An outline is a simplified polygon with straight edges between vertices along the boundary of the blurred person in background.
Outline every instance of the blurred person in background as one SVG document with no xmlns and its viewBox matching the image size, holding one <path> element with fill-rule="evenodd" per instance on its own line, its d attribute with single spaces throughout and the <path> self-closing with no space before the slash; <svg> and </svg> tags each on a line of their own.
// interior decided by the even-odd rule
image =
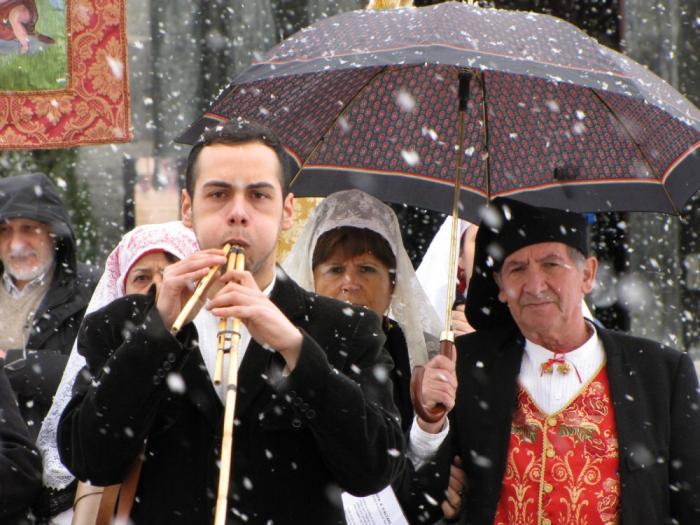
<svg viewBox="0 0 700 525">
<path fill-rule="evenodd" d="M 3 320 L 3 328 L 0 332 L 0 355 L 5 357 L 5 370 L 19 403 L 19 409 L 33 439 L 37 437 L 42 422 L 50 407 L 87 305 L 100 273 L 94 268 L 77 261 L 75 236 L 65 207 L 52 183 L 44 174 L 35 173 L 0 179 L 0 316 Z M 43 493 L 36 510 L 42 514 L 51 514 L 53 509 L 69 509 L 72 500 L 69 494 L 61 500 L 57 494 Z"/>
</svg>

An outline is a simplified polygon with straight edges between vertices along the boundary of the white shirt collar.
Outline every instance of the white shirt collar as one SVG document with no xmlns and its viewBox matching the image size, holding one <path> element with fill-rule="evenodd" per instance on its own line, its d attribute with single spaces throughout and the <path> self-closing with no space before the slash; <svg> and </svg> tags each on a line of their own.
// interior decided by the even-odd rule
<svg viewBox="0 0 700 525">
<path fill-rule="evenodd" d="M 268 297 L 269 297 L 273 289 L 277 279 L 277 275 L 276 268 L 274 272 L 273 270 L 273 274 L 272 279 L 269 285 L 263 290 L 261 291 Z"/>
<path fill-rule="evenodd" d="M 579 347 L 564 354 L 566 359 L 576 365 L 589 358 L 592 352 L 595 352 L 596 347 L 600 344 L 595 326 L 586 319 L 586 324 L 591 330 L 591 334 L 584 344 Z M 526 338 L 525 341 L 525 351 L 533 362 L 543 362 L 554 357 L 559 354 L 533 342 Z"/>
<path fill-rule="evenodd" d="M 549 374 L 543 373 L 542 364 L 555 357 L 555 353 L 526 339 L 524 353 L 521 364 L 519 379 L 520 383 L 527 391 L 540 409 L 546 414 L 553 414 L 567 406 L 596 375 L 605 363 L 605 350 L 593 324 L 587 323 L 593 330 L 591 335 L 583 345 L 565 354 L 561 354 L 573 369 L 570 373 L 563 374 L 556 372 Z"/>
</svg>

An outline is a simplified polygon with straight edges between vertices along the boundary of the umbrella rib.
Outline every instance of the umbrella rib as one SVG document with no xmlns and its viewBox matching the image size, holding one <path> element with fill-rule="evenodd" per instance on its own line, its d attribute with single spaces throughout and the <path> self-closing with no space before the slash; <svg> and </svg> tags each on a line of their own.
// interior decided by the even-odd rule
<svg viewBox="0 0 700 525">
<path fill-rule="evenodd" d="M 476 71 L 476 76 L 478 79 L 482 94 L 482 114 L 483 128 L 484 132 L 482 138 L 482 147 L 485 154 L 484 163 L 484 172 L 486 191 L 487 204 L 491 203 L 491 178 L 490 161 L 489 146 L 488 123 L 488 117 L 486 105 L 486 100 L 485 81 L 483 77 L 483 71 Z"/>
<path fill-rule="evenodd" d="M 344 116 L 355 101 L 379 75 L 383 74 L 389 68 L 387 66 L 382 67 L 366 81 L 364 85 L 359 89 L 355 93 L 335 119 L 330 123 L 310 153 L 306 156 L 301 165 L 290 181 L 290 187 L 292 186 L 299 176 L 306 165 L 308 160 L 312 158 L 317 151 L 325 141 L 330 132 L 339 120 L 344 117 Z"/>
<path fill-rule="evenodd" d="M 457 241 L 458 235 L 459 206 L 461 194 L 461 183 L 463 167 L 465 118 L 469 96 L 469 87 L 472 76 L 472 72 L 468 69 L 459 68 L 458 73 L 459 84 L 458 95 L 458 131 L 456 157 L 456 170 L 453 194 L 452 219 L 450 242 L 450 253 L 448 269 L 448 283 L 454 283 L 456 278 Z M 444 330 L 439 340 L 453 340 L 454 334 L 451 328 L 451 312 L 454 299 L 455 287 L 450 285 L 447 289 L 447 298 Z"/>
<path fill-rule="evenodd" d="M 624 131 L 634 146 L 638 151 L 647 168 L 653 176 L 655 172 L 648 158 L 640 144 L 635 139 L 631 132 L 606 101 L 598 94 L 596 90 L 592 89 L 590 90 L 593 94 L 605 107 Z M 663 182 L 659 180 L 659 183 L 670 204 L 676 215 L 680 215 L 680 212 L 675 204 Z"/>
</svg>

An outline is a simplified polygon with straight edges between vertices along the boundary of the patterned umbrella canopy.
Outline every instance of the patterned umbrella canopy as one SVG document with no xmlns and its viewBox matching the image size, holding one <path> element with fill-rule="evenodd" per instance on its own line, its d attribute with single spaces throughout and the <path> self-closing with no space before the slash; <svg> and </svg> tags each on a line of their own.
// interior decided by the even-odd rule
<svg viewBox="0 0 700 525">
<path fill-rule="evenodd" d="M 551 16 L 491 9 L 459 3 L 446 3 L 428 7 L 381 11 L 355 11 L 329 18 L 297 33 L 270 51 L 261 61 L 244 71 L 220 94 L 207 113 L 178 139 L 192 144 L 206 127 L 231 118 L 254 120 L 278 132 L 301 171 L 291 187 L 298 196 L 320 196 L 351 187 L 364 189 L 382 200 L 405 203 L 449 213 L 457 163 L 459 118 L 458 87 L 460 73 L 468 79 L 467 103 L 463 116 L 461 216 L 474 221 L 479 206 L 494 196 L 509 196 L 537 205 L 557 206 L 577 211 L 603 211 L 618 210 L 676 212 L 700 186 L 700 112 L 668 84 L 632 60 L 597 43 L 570 24 Z"/>
</svg>

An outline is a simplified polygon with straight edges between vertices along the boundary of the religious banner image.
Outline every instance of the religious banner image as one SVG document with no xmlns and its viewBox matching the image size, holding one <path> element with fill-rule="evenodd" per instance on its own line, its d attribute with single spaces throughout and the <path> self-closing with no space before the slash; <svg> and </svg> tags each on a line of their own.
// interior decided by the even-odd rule
<svg viewBox="0 0 700 525">
<path fill-rule="evenodd" d="M 127 51 L 125 0 L 0 0 L 0 149 L 55 148 L 104 143 L 127 142 L 131 139 L 130 112 L 127 71 Z"/>
</svg>

